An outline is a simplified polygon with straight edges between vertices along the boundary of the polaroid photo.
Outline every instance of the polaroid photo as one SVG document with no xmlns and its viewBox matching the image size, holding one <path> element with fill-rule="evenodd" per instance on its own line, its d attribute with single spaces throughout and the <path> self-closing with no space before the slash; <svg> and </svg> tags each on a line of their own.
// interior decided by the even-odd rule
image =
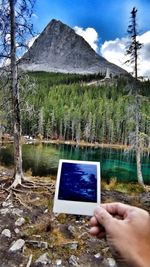
<svg viewBox="0 0 150 267">
<path fill-rule="evenodd" d="M 64 213 L 82 215 L 88 215 L 92 216 L 95 208 L 100 202 L 100 163 L 98 162 L 85 161 L 71 160 L 65 160 L 61 159 L 59 162 L 57 177 L 55 193 L 54 202 L 53 213 Z"/>
</svg>

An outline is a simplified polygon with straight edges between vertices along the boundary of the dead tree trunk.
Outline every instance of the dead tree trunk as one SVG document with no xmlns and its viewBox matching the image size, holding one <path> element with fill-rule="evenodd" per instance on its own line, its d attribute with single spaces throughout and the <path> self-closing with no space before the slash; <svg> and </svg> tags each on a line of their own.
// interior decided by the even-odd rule
<svg viewBox="0 0 150 267">
<path fill-rule="evenodd" d="M 136 107 L 135 118 L 135 140 L 136 138 L 135 143 L 136 157 L 137 171 L 138 183 L 142 185 L 143 186 L 144 184 L 142 172 L 141 165 L 141 149 L 139 133 L 139 123 L 140 125 L 139 120 L 140 116 L 139 111 L 140 108 L 139 99 L 138 95 L 136 93 L 135 100 Z"/>
<path fill-rule="evenodd" d="M 11 187 L 15 187 L 19 184 L 21 184 L 23 176 L 22 165 L 22 156 L 21 135 L 21 125 L 20 116 L 19 97 L 19 93 L 17 77 L 17 70 L 16 49 L 16 37 L 15 39 L 16 29 L 15 13 L 14 4 L 14 0 L 9 0 L 10 14 L 10 25 L 11 45 L 11 91 L 12 95 L 13 115 L 13 123 L 14 143 L 14 181 Z"/>
</svg>

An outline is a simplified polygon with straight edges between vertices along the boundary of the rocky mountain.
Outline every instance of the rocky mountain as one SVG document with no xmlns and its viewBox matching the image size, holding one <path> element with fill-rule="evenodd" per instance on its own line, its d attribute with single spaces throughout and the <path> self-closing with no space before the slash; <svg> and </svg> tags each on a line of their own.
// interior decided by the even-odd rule
<svg viewBox="0 0 150 267">
<path fill-rule="evenodd" d="M 121 68 L 109 62 L 104 58 L 97 54 L 83 38 L 77 34 L 76 34 L 74 30 L 60 21 L 53 19 L 34 42 L 30 49 L 25 53 L 20 62 L 20 67 L 25 70 L 34 71 L 60 72 L 71 73 L 106 73 L 106 69 L 109 68 L 110 72 L 113 75 L 127 74 L 127 72 Z"/>
</svg>

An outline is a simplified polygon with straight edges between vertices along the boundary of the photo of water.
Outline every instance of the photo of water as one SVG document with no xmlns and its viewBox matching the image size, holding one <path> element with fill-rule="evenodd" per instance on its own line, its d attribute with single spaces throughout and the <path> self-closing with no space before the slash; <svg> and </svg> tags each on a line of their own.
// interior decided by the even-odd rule
<svg viewBox="0 0 150 267">
<path fill-rule="evenodd" d="M 97 202 L 97 165 L 95 164 L 86 164 L 66 162 L 63 162 L 62 165 L 59 190 L 58 197 L 58 199 L 63 200 L 75 201 L 86 202 L 93 202 L 93 203 Z"/>
</svg>

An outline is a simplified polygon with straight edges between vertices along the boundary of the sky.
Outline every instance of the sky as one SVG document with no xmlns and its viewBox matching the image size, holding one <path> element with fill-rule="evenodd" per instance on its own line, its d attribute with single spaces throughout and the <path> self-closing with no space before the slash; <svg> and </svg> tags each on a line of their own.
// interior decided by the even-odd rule
<svg viewBox="0 0 150 267">
<path fill-rule="evenodd" d="M 132 71 L 129 66 L 125 65 L 124 63 L 127 59 L 125 56 L 125 51 L 128 40 L 127 29 L 130 22 L 130 13 L 133 7 L 136 7 L 138 11 L 137 13 L 138 35 L 139 41 L 144 45 L 140 51 L 139 61 L 140 63 L 138 72 L 139 76 L 150 77 L 150 0 L 36 0 L 35 9 L 32 18 L 35 31 L 41 33 L 47 25 L 53 18 L 61 21 L 75 30 L 77 34 L 83 36 L 96 52 L 104 57 L 109 61 L 114 63 L 130 71 Z"/>
</svg>

